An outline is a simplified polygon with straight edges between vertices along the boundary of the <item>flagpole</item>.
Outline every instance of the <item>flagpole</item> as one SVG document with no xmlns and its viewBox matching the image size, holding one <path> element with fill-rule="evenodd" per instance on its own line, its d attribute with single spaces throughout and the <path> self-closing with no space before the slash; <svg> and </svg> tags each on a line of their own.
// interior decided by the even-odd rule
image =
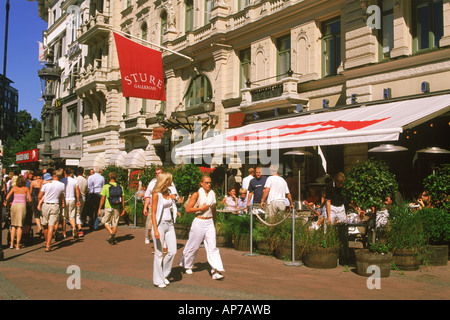
<svg viewBox="0 0 450 320">
<path fill-rule="evenodd" d="M 139 38 L 132 35 L 116 29 L 115 29 L 111 27 L 109 29 L 116 32 L 120 33 L 134 39 L 141 41 L 150 45 L 155 46 L 159 48 L 170 52 L 180 56 L 187 59 L 191 61 L 195 61 L 190 57 L 185 55 L 167 48 Z"/>
</svg>

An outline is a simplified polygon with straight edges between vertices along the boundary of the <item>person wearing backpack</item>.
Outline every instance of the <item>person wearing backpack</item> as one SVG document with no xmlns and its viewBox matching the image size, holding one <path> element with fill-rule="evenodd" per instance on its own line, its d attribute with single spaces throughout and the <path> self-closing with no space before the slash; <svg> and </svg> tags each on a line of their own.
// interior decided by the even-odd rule
<svg viewBox="0 0 450 320">
<path fill-rule="evenodd" d="M 123 190 L 121 186 L 117 183 L 117 173 L 112 172 L 108 175 L 110 180 L 109 183 L 104 185 L 100 194 L 101 196 L 100 203 L 98 211 L 98 216 L 102 215 L 101 214 L 101 208 L 105 203 L 104 216 L 101 221 L 105 224 L 105 227 L 109 233 L 110 237 L 107 241 L 111 244 L 115 244 L 115 238 L 117 231 L 118 224 L 120 216 L 124 216 L 124 203 Z"/>
</svg>

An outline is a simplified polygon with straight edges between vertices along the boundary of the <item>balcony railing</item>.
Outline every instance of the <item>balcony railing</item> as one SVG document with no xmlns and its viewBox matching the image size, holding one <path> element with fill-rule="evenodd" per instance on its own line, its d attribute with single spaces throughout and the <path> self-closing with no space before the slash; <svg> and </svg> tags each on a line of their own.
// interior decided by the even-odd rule
<svg viewBox="0 0 450 320">
<path fill-rule="evenodd" d="M 110 30 L 111 22 L 112 20 L 110 16 L 103 13 L 97 12 L 95 16 L 91 16 L 89 20 L 85 21 L 81 26 L 78 32 L 78 42 L 82 44 L 88 44 L 97 42 L 102 38 L 109 34 Z"/>
</svg>

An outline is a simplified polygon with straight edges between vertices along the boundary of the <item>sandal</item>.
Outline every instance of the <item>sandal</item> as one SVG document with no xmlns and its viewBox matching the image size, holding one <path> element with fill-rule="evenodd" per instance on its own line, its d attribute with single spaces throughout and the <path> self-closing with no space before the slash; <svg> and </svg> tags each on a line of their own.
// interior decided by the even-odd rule
<svg viewBox="0 0 450 320">
<path fill-rule="evenodd" d="M 50 252 L 54 250 L 50 247 L 45 247 L 45 252 Z"/>
</svg>

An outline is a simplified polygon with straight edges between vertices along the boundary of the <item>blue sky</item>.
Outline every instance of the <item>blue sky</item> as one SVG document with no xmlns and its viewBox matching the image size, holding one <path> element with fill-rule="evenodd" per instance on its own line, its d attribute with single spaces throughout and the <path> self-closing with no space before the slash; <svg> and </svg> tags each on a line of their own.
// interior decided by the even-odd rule
<svg viewBox="0 0 450 320">
<path fill-rule="evenodd" d="M 42 20 L 38 15 L 37 2 L 32 2 L 25 0 L 10 0 L 9 22 L 7 56 L 6 76 L 15 82 L 11 85 L 19 91 L 19 110 L 26 110 L 35 118 L 40 120 L 41 110 L 44 102 L 39 100 L 41 97 L 41 90 L 40 81 L 37 72 L 42 67 L 38 59 L 38 45 L 37 41 L 42 41 L 42 33 L 47 27 L 47 23 Z M 0 73 L 3 74 L 4 45 L 6 10 L 6 0 L 0 0 Z"/>
</svg>

